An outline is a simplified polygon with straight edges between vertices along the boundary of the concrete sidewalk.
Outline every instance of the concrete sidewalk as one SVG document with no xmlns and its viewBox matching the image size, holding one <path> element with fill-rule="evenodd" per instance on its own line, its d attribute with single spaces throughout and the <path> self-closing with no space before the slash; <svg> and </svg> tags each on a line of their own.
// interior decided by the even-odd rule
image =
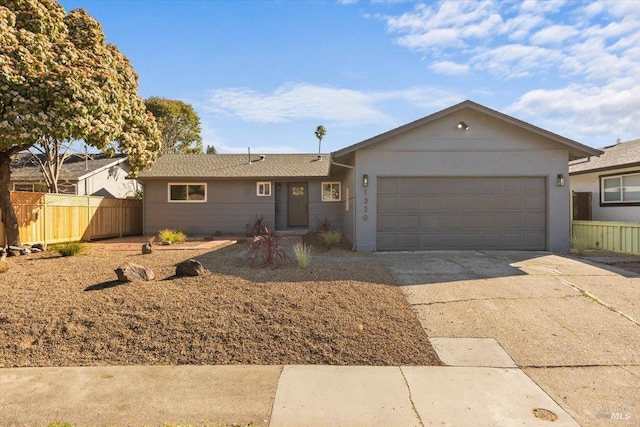
<svg viewBox="0 0 640 427">
<path fill-rule="evenodd" d="M 424 426 L 433 424 L 463 426 L 545 426 L 551 424 L 543 417 L 558 416 L 553 426 L 578 426 L 576 422 L 519 369 L 496 367 L 422 367 L 306 366 L 140 366 L 0 369 L 0 426 L 45 426 L 53 422 L 65 422 L 75 426 L 161 426 L 166 423 L 197 425 L 233 424 L 276 427 L 297 426 Z"/>
</svg>

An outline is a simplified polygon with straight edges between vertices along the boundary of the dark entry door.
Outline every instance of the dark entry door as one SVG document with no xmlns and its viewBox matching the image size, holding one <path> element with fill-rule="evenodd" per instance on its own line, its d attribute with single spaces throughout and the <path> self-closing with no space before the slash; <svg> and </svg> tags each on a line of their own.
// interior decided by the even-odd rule
<svg viewBox="0 0 640 427">
<path fill-rule="evenodd" d="M 307 183 L 289 183 L 288 188 L 288 219 L 287 224 L 291 227 L 304 227 L 308 226 L 308 188 Z"/>
<path fill-rule="evenodd" d="M 592 203 L 592 192 L 573 192 L 573 220 L 592 220 L 592 213 L 591 209 Z"/>
</svg>

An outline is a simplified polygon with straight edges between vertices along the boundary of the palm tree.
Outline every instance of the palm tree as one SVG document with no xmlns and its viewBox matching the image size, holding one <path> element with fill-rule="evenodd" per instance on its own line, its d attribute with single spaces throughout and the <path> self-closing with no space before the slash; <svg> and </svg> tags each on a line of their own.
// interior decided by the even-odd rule
<svg viewBox="0 0 640 427">
<path fill-rule="evenodd" d="M 321 142 L 324 137 L 326 134 L 326 130 L 323 125 L 319 125 L 316 129 L 314 133 L 315 133 L 315 135 L 319 141 L 319 155 L 321 152 Z"/>
</svg>

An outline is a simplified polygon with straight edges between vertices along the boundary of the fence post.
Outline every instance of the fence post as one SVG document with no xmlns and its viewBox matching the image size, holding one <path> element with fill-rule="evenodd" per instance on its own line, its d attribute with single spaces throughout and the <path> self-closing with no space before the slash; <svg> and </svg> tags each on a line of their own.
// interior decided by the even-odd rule
<svg viewBox="0 0 640 427">
<path fill-rule="evenodd" d="M 45 247 L 48 245 L 48 241 L 50 240 L 48 235 L 47 220 L 47 207 L 48 203 L 46 194 L 44 194 L 40 199 L 41 206 L 43 211 L 43 222 L 42 231 L 43 243 Z"/>
<path fill-rule="evenodd" d="M 124 211 L 124 200 L 120 199 L 119 200 L 119 208 L 120 206 L 119 213 L 120 218 L 119 225 L 119 237 L 123 237 L 123 231 L 125 218 Z"/>
<path fill-rule="evenodd" d="M 88 241 L 90 241 L 92 237 L 91 222 L 91 197 L 87 195 L 86 197 L 87 205 L 87 223 L 86 228 L 88 231 Z"/>
</svg>

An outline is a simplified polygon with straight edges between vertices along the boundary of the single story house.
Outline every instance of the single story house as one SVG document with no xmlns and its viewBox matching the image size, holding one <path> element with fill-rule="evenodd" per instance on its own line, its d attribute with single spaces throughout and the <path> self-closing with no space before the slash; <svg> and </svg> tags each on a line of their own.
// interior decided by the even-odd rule
<svg viewBox="0 0 640 427">
<path fill-rule="evenodd" d="M 125 154 L 119 154 L 112 157 L 101 154 L 74 154 L 64 161 L 61 169 L 58 183 L 60 193 L 76 195 L 90 195 L 114 198 L 128 198 L 135 197 L 139 187 L 137 180 L 127 179 L 130 170 Z M 22 153 L 13 158 L 11 168 L 11 189 L 15 191 L 48 192 L 39 164 L 27 153 Z"/>
<path fill-rule="evenodd" d="M 570 182 L 570 188 L 573 200 L 573 220 L 582 220 L 632 222 L 640 222 L 640 139 L 622 142 L 603 148 L 603 154 L 598 157 L 590 157 L 570 162 L 569 166 Z"/>
<path fill-rule="evenodd" d="M 446 249 L 497 249 L 565 251 L 569 249 L 570 222 L 569 188 L 564 184 L 568 178 L 568 161 L 598 155 L 599 151 L 470 101 L 464 102 L 330 154 L 269 154 L 265 156 L 227 155 L 162 155 L 150 170 L 142 173 L 139 178 L 144 185 L 144 234 L 152 234 L 163 228 L 179 228 L 193 234 L 242 232 L 255 214 L 262 215 L 278 230 L 313 228 L 315 222 L 326 218 L 344 233 L 358 251 Z"/>
</svg>

